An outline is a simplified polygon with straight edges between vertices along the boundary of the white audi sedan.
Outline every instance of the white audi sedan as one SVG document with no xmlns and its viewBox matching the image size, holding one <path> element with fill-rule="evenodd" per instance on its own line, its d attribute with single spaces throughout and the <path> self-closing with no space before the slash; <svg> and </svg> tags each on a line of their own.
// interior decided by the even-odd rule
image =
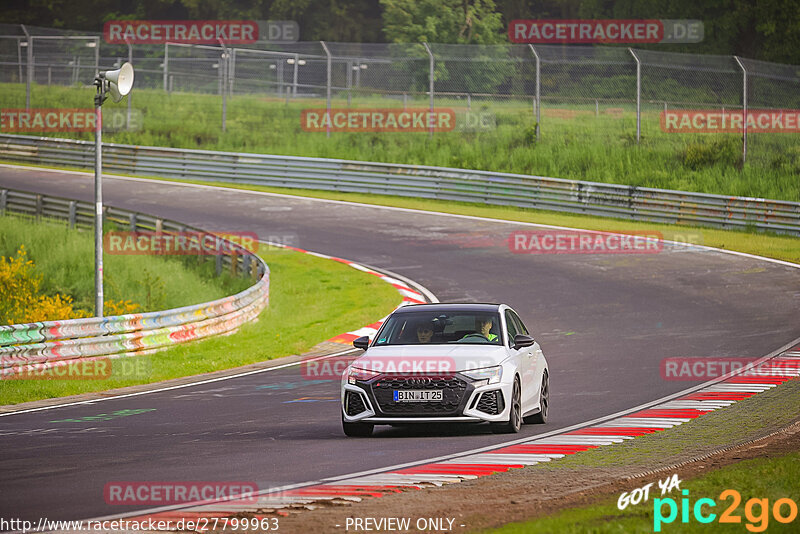
<svg viewBox="0 0 800 534">
<path fill-rule="evenodd" d="M 549 391 L 548 365 L 540 347 L 515 311 L 505 304 L 423 304 L 400 307 L 388 317 L 371 341 L 367 336 L 354 340 L 353 345 L 366 351 L 344 371 L 341 392 L 343 430 L 347 436 L 370 436 L 375 424 L 404 425 L 413 423 L 466 422 L 488 422 L 496 433 L 516 433 L 523 423 L 545 423 L 548 415 Z"/>
</svg>

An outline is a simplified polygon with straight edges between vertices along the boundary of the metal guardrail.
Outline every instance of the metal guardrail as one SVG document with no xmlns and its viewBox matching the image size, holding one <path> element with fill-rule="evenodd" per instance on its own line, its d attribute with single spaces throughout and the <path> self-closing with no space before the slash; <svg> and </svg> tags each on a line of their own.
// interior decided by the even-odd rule
<svg viewBox="0 0 800 534">
<path fill-rule="evenodd" d="M 716 195 L 515 174 L 426 166 L 415 166 L 303 157 L 280 156 L 111 144 L 103 144 L 104 170 L 126 174 L 200 180 L 209 180 L 283 187 L 303 188 L 450 200 L 522 207 L 671 224 L 688 224 L 740 229 L 751 228 L 800 235 L 800 202 Z M 16 162 L 90 168 L 94 166 L 94 148 L 91 142 L 51 138 L 0 134 L 0 159 Z"/>
<path fill-rule="evenodd" d="M 0 326 L 0 377 L 10 377 L 25 372 L 32 372 L 77 359 L 84 361 L 98 358 L 117 357 L 149 353 L 175 344 L 229 332 L 255 318 L 269 301 L 269 268 L 259 257 L 238 245 L 228 242 L 233 254 L 217 255 L 217 273 L 226 268 L 245 276 L 252 276 L 258 280 L 254 285 L 235 295 L 209 302 L 169 310 L 109 317 L 80 319 Z M 9 212 L 69 220 L 70 226 L 93 226 L 93 204 L 6 189 L 0 189 L 0 215 Z M 105 220 L 129 227 L 130 231 L 154 231 L 166 234 L 178 231 L 200 231 L 182 224 L 116 208 L 106 208 Z"/>
</svg>

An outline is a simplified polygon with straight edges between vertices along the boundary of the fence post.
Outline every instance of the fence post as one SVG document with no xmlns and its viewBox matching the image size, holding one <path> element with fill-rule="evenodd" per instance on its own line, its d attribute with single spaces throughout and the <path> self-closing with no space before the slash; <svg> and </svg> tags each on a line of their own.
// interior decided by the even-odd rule
<svg viewBox="0 0 800 534">
<path fill-rule="evenodd" d="M 94 37 L 95 63 L 95 70 L 94 77 L 96 78 L 99 74 L 100 46 L 100 42 L 99 37 Z"/>
<path fill-rule="evenodd" d="M 169 43 L 165 43 L 164 57 L 163 66 L 163 86 L 165 92 L 168 92 L 168 68 L 169 58 L 168 49 Z"/>
<path fill-rule="evenodd" d="M 27 39 L 26 62 L 26 110 L 29 110 L 31 106 L 31 87 L 33 79 L 33 39 L 32 37 L 24 25 L 20 25 L 26 35 Z"/>
<path fill-rule="evenodd" d="M 748 101 L 747 97 L 748 93 L 747 78 L 747 71 L 744 65 L 738 56 L 733 56 L 743 73 L 743 127 L 742 150 L 742 162 L 746 163 L 747 149 L 748 121 Z"/>
<path fill-rule="evenodd" d="M 349 60 L 346 64 L 347 74 L 346 72 L 347 95 L 347 103 L 348 109 L 351 105 L 351 96 L 352 80 L 353 62 Z"/>
<path fill-rule="evenodd" d="M 424 45 L 429 57 L 429 84 L 430 102 L 429 106 L 431 115 L 428 120 L 429 120 L 431 125 L 433 124 L 431 118 L 434 111 L 434 76 L 435 60 L 431 50 L 427 42 L 423 42 Z M 433 128 L 434 127 L 430 126 L 429 133 L 429 137 L 433 137 Z"/>
<path fill-rule="evenodd" d="M 326 131 L 326 136 L 330 138 L 330 128 L 331 118 L 330 114 L 331 110 L 331 95 L 332 73 L 331 71 L 332 67 L 332 56 L 325 42 L 320 40 L 320 42 L 327 56 L 327 61 L 326 98 L 326 108 L 327 112 Z"/>
<path fill-rule="evenodd" d="M 221 89 L 222 97 L 222 132 L 226 131 L 227 100 L 228 78 L 228 50 L 221 38 L 219 41 L 224 52 L 221 54 L 219 68 L 222 74 L 222 85 Z"/>
<path fill-rule="evenodd" d="M 535 131 L 537 143 L 540 138 L 540 71 L 540 57 L 532 44 L 528 45 L 535 58 L 535 102 L 536 108 L 535 112 L 536 116 L 536 121 Z"/>
<path fill-rule="evenodd" d="M 632 48 L 628 48 L 636 63 L 636 143 L 639 144 L 641 135 L 641 63 L 638 57 Z"/>
<path fill-rule="evenodd" d="M 22 67 L 22 57 L 21 53 L 22 43 L 23 39 L 17 38 L 17 45 L 18 67 L 18 78 L 21 84 L 23 78 Z"/>
<path fill-rule="evenodd" d="M 292 88 L 293 97 L 297 96 L 298 77 L 299 59 L 299 54 L 295 54 L 294 58 L 293 81 L 293 90 Z"/>
<path fill-rule="evenodd" d="M 126 129 L 130 130 L 131 126 L 131 120 L 132 98 L 132 93 L 129 92 L 127 96 L 127 110 L 126 125 Z M 132 64 L 133 62 L 132 47 L 129 41 L 128 37 L 125 38 L 128 51 L 128 62 Z"/>
<path fill-rule="evenodd" d="M 236 60 L 236 48 L 232 48 L 230 54 L 230 60 L 228 64 L 229 69 L 227 73 L 228 79 L 228 93 L 232 98 L 234 91 L 235 80 Z"/>
</svg>

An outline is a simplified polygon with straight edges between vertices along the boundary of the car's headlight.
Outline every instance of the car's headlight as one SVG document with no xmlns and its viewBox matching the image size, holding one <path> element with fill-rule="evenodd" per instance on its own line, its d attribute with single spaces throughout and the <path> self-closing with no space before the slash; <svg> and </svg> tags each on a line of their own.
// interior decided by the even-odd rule
<svg viewBox="0 0 800 534">
<path fill-rule="evenodd" d="M 365 381 L 370 379 L 380 374 L 379 372 L 363 369 L 352 367 L 348 369 L 348 384 L 354 384 L 358 381 Z"/>
<path fill-rule="evenodd" d="M 462 371 L 461 374 L 465 375 L 473 380 L 476 387 L 488 384 L 492 384 L 500 382 L 502 375 L 502 366 L 496 366 L 494 367 L 485 368 L 466 371 Z"/>
</svg>

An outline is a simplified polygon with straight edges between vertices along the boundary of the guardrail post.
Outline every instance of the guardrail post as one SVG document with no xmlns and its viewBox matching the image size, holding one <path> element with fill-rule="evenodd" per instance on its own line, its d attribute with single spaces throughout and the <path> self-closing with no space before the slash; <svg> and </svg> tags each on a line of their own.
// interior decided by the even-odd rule
<svg viewBox="0 0 800 534">
<path fill-rule="evenodd" d="M 77 219 L 77 201 L 70 201 L 69 206 L 69 226 L 72 230 L 76 225 Z"/>
<path fill-rule="evenodd" d="M 540 64 L 540 57 L 532 44 L 528 45 L 535 58 L 535 111 L 536 119 L 535 132 L 537 143 L 540 138 Z"/>
<path fill-rule="evenodd" d="M 638 57 L 635 53 L 632 48 L 628 48 L 636 63 L 636 141 L 638 145 L 640 141 L 641 125 L 641 110 L 640 106 L 641 102 L 641 63 Z"/>
<path fill-rule="evenodd" d="M 741 61 L 738 56 L 734 56 L 735 61 L 737 62 L 743 73 L 743 127 L 742 150 L 742 162 L 745 163 L 747 154 L 748 116 L 748 104 L 747 95 L 748 91 L 747 82 L 747 71 L 744 65 Z"/>
<path fill-rule="evenodd" d="M 41 194 L 37 194 L 39 195 L 36 195 L 35 206 L 35 214 L 37 221 L 41 218 L 43 210 L 43 198 Z"/>
<path fill-rule="evenodd" d="M 223 268 L 223 257 L 220 253 L 215 256 L 215 270 L 216 276 L 220 276 L 222 274 Z"/>
<path fill-rule="evenodd" d="M 130 213 L 129 216 L 129 228 L 130 232 L 136 232 L 138 223 L 137 213 Z"/>
<path fill-rule="evenodd" d="M 8 190 L 3 188 L 0 192 L 0 216 L 4 216 L 7 208 L 8 198 Z"/>
<path fill-rule="evenodd" d="M 251 268 L 251 258 L 250 254 L 245 254 L 242 259 L 242 269 L 245 274 L 250 274 Z"/>
<path fill-rule="evenodd" d="M 435 59 L 427 42 L 423 42 L 424 45 L 429 57 L 429 86 L 430 102 L 429 106 L 431 115 L 428 119 L 431 125 L 433 124 L 432 118 L 434 110 L 434 89 L 435 91 L 434 82 Z M 429 133 L 429 137 L 433 137 L 433 126 L 430 125 Z"/>
<path fill-rule="evenodd" d="M 159 218 L 157 218 L 155 222 L 155 230 L 156 234 L 161 234 L 163 231 L 163 220 Z"/>
</svg>

